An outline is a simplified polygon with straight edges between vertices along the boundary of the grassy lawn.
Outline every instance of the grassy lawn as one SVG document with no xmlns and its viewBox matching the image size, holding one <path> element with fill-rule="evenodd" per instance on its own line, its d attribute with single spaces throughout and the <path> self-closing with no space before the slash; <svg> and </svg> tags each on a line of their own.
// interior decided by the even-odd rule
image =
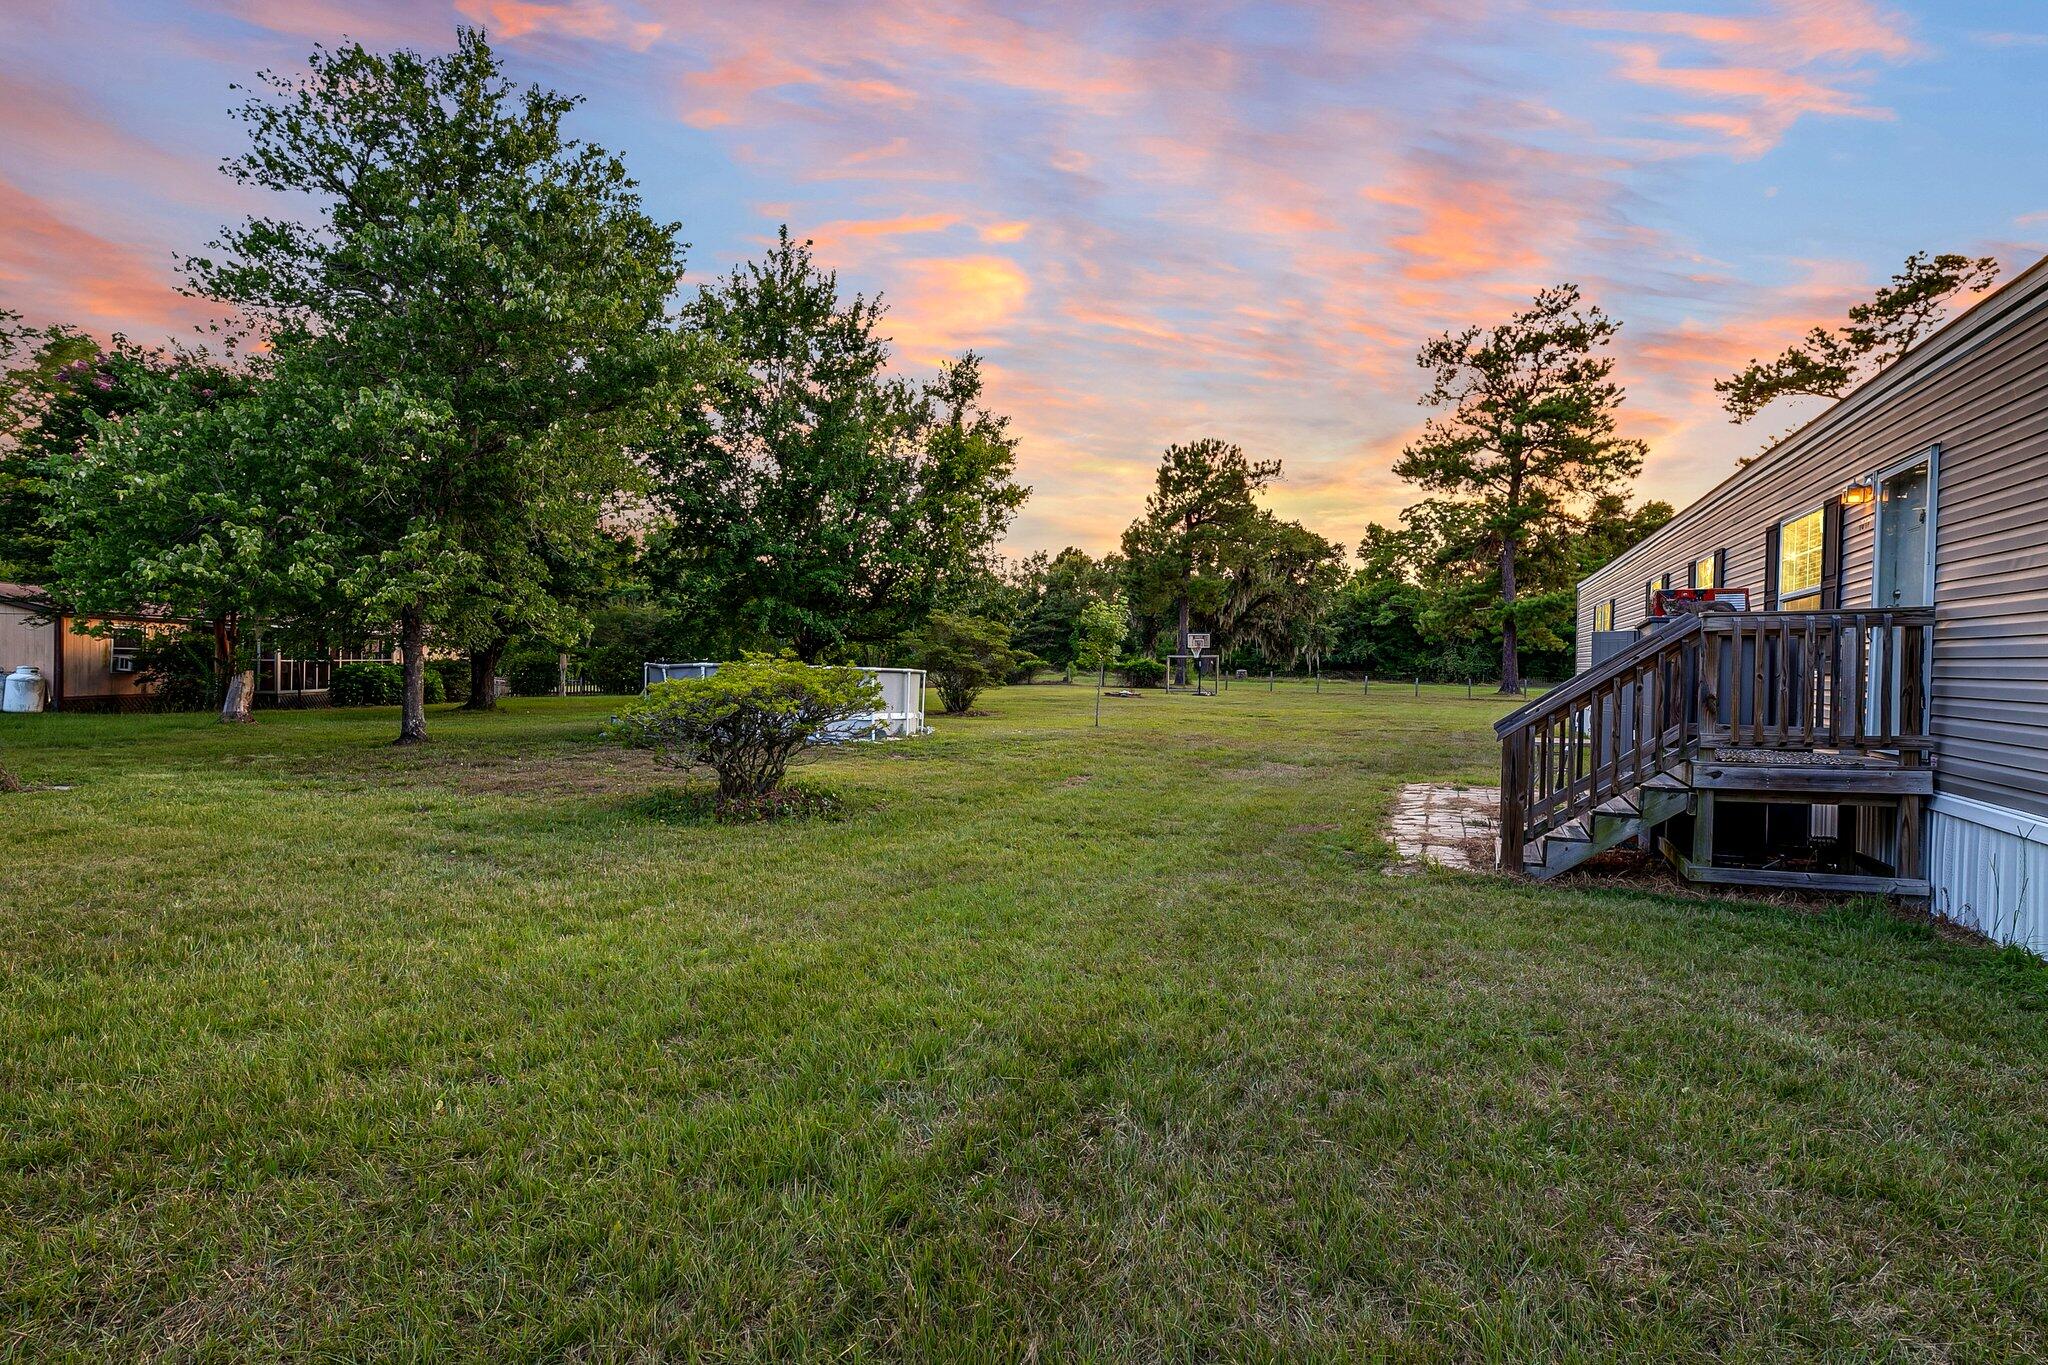
<svg viewBox="0 0 2048 1365">
<path fill-rule="evenodd" d="M 1082 687 L 995 693 L 930 739 L 835 753 L 804 776 L 849 798 L 847 818 L 775 828 L 688 824 L 660 794 L 674 778 L 593 741 L 604 702 L 521 702 L 490 718 L 435 709 L 426 752 L 390 750 L 391 712 L 274 714 L 239 732 L 188 717 L 4 717 L 0 751 L 39 790 L 0 805 L 0 1357 L 1132 1359 L 2035 1358 L 2048 1354 L 2048 972 L 1854 907 L 1820 915 L 1609 888 L 1538 889 L 1473 875 L 1387 876 L 1379 823 L 1401 781 L 1492 774 L 1494 701 L 1298 689 L 1108 702 L 1097 732 Z"/>
</svg>

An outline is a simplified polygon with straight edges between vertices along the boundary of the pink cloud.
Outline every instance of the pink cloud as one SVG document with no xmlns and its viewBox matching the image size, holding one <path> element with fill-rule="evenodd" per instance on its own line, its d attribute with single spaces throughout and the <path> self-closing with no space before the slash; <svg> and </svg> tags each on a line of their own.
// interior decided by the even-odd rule
<svg viewBox="0 0 2048 1365">
<path fill-rule="evenodd" d="M 514 40 L 536 35 L 558 35 L 581 40 L 621 44 L 636 51 L 645 49 L 663 35 L 664 27 L 661 23 L 629 19 L 615 5 L 599 0 L 585 0 L 581 3 L 548 3 L 543 0 L 456 0 L 455 10 L 466 19 L 486 28 L 495 39 Z"/>
<path fill-rule="evenodd" d="M 1016 318 L 1031 294 L 1031 279 L 1015 262 L 997 255 L 917 259 L 904 263 L 888 319 L 888 328 L 905 358 L 914 363 L 930 363 L 993 340 Z"/>
<path fill-rule="evenodd" d="M 180 295 L 172 284 L 172 263 L 167 256 L 156 266 L 138 248 L 82 229 L 47 203 L 0 179 L 0 293 L 35 323 L 70 322 L 102 336 L 124 330 L 143 340 L 157 340 L 173 332 L 184 331 L 214 315 L 205 304 Z"/>
<path fill-rule="evenodd" d="M 1806 117 L 1890 118 L 1890 111 L 1870 103 L 1858 92 L 1872 62 L 1895 63 L 1912 58 L 1919 50 L 1900 20 L 1864 0 L 1774 0 L 1765 10 L 1750 16 L 1708 15 L 1681 11 L 1563 10 L 1552 17 L 1574 27 L 1669 39 L 1668 44 L 1640 41 L 1608 44 L 1620 79 L 1712 106 L 1667 114 L 1666 121 L 1681 129 L 1710 135 L 1707 143 L 1747 159 L 1776 147 L 1796 123 Z"/>
</svg>

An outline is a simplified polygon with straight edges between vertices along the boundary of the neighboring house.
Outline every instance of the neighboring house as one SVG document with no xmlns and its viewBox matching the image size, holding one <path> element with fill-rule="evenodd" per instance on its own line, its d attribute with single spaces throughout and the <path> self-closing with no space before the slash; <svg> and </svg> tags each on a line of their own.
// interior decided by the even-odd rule
<svg viewBox="0 0 2048 1365">
<path fill-rule="evenodd" d="M 146 708 L 151 697 L 139 674 L 140 655 L 149 635 L 198 629 L 192 622 L 150 614 L 80 617 L 60 611 L 40 587 L 0 582 L 0 677 L 25 664 L 39 669 L 46 681 L 49 710 L 121 710 Z M 294 657 L 257 643 L 257 697 L 260 702 L 283 706 L 324 704 L 331 670 L 340 663 L 365 660 L 387 662 L 399 656 L 374 644 L 330 657 Z"/>
<path fill-rule="evenodd" d="M 80 620 L 59 611 L 39 587 L 0 582 L 0 677 L 24 665 L 36 667 L 45 678 L 50 709 L 119 709 L 146 704 L 147 692 L 137 678 L 137 656 L 148 632 L 180 627 L 144 616 L 91 618 L 86 623 L 111 628 L 102 634 L 81 634 L 72 629 Z"/>
<path fill-rule="evenodd" d="M 1530 839 L 1518 850 L 1503 842 L 1503 862 L 1550 873 L 1633 834 L 1657 841 L 1687 875 L 1706 880 L 1926 895 L 1936 910 L 2001 939 L 2048 949 L 2048 260 L 2021 273 L 1578 585 L 1578 677 L 1504 722 L 1504 815 Z M 1623 652 L 1594 665 L 1596 632 L 1635 631 L 1649 618 L 1658 588 L 1747 588 L 1752 610 L 1744 615 L 1671 615 L 1636 639 L 1608 635 L 1600 643 Z M 1832 834 L 1839 860 L 1823 868 L 1797 849 Z M 1734 828 L 1714 824 L 1731 802 L 1748 802 Z"/>
</svg>

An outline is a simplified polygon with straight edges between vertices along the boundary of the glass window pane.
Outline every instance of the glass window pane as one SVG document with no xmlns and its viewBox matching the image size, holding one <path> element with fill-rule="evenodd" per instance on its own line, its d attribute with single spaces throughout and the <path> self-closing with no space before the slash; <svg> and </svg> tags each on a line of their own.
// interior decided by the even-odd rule
<svg viewBox="0 0 2048 1365">
<path fill-rule="evenodd" d="M 1701 589 L 1711 589 L 1718 586 L 1715 581 L 1715 556 L 1710 554 L 1697 561 L 1694 567 L 1694 586 Z"/>
<path fill-rule="evenodd" d="M 1803 610 L 1818 606 L 1819 595 L 1810 591 L 1819 587 L 1823 565 L 1824 513 L 1820 508 L 1808 514 L 1783 524 L 1780 534 L 1778 577 L 1780 606 L 1789 610 Z M 1793 600 L 1806 603 L 1810 594 L 1810 605 L 1800 605 Z"/>
</svg>

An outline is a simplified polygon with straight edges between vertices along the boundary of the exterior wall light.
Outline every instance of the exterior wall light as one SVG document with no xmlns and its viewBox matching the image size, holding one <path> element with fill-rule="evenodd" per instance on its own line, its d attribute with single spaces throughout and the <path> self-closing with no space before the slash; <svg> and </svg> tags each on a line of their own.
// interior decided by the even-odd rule
<svg viewBox="0 0 2048 1365">
<path fill-rule="evenodd" d="M 1873 495 L 1873 487 L 1867 480 L 1849 484 L 1840 495 L 1840 503 L 1847 508 L 1864 505 L 1872 501 Z"/>
</svg>

